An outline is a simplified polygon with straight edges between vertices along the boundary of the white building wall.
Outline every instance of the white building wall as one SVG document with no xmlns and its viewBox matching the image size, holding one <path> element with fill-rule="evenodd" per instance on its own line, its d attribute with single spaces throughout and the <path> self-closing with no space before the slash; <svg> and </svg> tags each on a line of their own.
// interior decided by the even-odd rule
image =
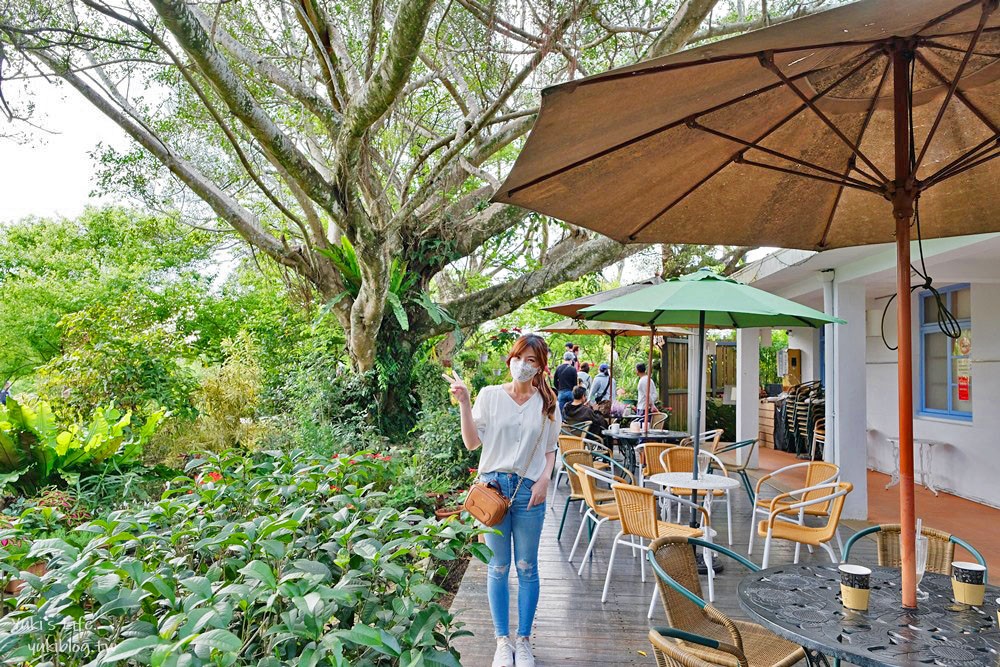
<svg viewBox="0 0 1000 667">
<path fill-rule="evenodd" d="M 1000 392 L 1000 286 L 986 283 L 973 283 L 971 287 L 973 343 L 971 395 L 973 406 L 973 422 L 964 422 L 917 416 L 914 425 L 915 436 L 949 443 L 947 447 L 935 447 L 932 465 L 934 485 L 939 489 L 1000 508 L 1000 485 L 997 474 L 1000 464 L 1000 410 L 996 405 Z M 888 474 L 894 469 L 893 452 L 885 438 L 898 435 L 896 373 L 896 353 L 886 349 L 879 335 L 866 338 L 866 391 L 868 408 L 868 462 L 875 469 Z M 896 340 L 895 311 L 892 307 L 886 318 L 886 337 L 893 345 Z M 919 374 L 919 327 L 914 321 L 914 373 Z M 919 376 L 914 381 L 914 409 L 919 410 Z M 885 301 L 869 301 L 869 308 L 882 310 Z M 913 311 L 915 320 L 920 310 L 914 295 Z M 919 482 L 919 460 L 915 459 L 915 478 Z"/>
<path fill-rule="evenodd" d="M 788 338 L 788 348 L 793 349 L 800 349 L 802 353 L 801 368 L 802 382 L 808 382 L 820 379 L 819 329 L 798 328 L 790 330 Z"/>
</svg>

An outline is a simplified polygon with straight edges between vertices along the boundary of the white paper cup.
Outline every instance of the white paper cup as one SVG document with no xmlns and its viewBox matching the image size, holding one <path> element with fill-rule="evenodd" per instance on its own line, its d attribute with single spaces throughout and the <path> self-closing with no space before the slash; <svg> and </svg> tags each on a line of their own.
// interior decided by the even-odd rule
<svg viewBox="0 0 1000 667">
<path fill-rule="evenodd" d="M 612 424 L 610 428 L 610 431 L 615 434 L 619 433 L 620 431 L 620 424 L 616 422 L 616 423 Z"/>
<path fill-rule="evenodd" d="M 955 602 L 972 606 L 981 606 L 984 600 L 986 568 L 978 563 L 961 561 L 954 561 L 952 565 L 952 585 Z"/>
<path fill-rule="evenodd" d="M 872 571 L 866 567 L 850 564 L 843 564 L 838 567 L 841 574 L 841 589 L 842 603 L 846 608 L 865 612 L 869 607 L 870 593 L 870 578 Z"/>
</svg>

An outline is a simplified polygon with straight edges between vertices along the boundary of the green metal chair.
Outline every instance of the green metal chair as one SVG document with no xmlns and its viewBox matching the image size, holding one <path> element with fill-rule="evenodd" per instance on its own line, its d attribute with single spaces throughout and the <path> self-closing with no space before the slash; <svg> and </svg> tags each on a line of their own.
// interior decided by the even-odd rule
<svg viewBox="0 0 1000 667">
<path fill-rule="evenodd" d="M 728 470 L 739 475 L 750 500 L 750 505 L 753 507 L 755 500 L 753 485 L 747 472 L 751 458 L 758 443 L 758 439 L 754 438 L 745 440 L 727 445 L 714 452 L 718 456 L 742 449 L 747 449 L 743 453 L 744 457 L 743 461 L 740 465 L 726 463 Z"/>
<path fill-rule="evenodd" d="M 693 546 L 699 546 L 732 558 L 754 573 L 761 569 L 747 559 L 726 548 L 701 539 L 672 536 L 657 539 L 650 544 L 647 556 L 658 578 L 657 583 L 670 628 L 653 628 L 649 634 L 658 665 L 702 667 L 706 664 L 735 667 L 790 667 L 804 658 L 813 659 L 803 648 L 781 638 L 758 624 L 732 619 L 700 597 L 701 590 Z"/>
<path fill-rule="evenodd" d="M 954 546 L 958 545 L 965 549 L 975 558 L 978 563 L 986 567 L 986 560 L 979 551 L 962 539 L 938 529 L 923 527 L 920 534 L 928 538 L 928 552 L 925 572 L 951 575 L 951 564 L 954 559 Z M 847 563 L 853 545 L 860 539 L 866 536 L 875 534 L 877 542 L 878 564 L 884 567 L 900 568 L 902 560 L 900 545 L 901 524 L 882 524 L 863 529 L 849 538 L 842 549 L 842 561 Z"/>
</svg>

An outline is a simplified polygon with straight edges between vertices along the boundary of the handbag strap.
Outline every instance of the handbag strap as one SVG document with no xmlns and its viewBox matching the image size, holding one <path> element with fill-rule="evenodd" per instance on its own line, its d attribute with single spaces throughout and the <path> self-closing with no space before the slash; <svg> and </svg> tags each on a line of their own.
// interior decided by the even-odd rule
<svg viewBox="0 0 1000 667">
<path fill-rule="evenodd" d="M 541 431 L 537 439 L 530 455 L 522 470 L 519 474 L 519 480 L 511 496 L 510 501 L 512 503 L 523 482 L 527 469 L 535 455 L 540 444 L 547 429 L 547 422 L 546 415 L 543 414 Z"/>
</svg>

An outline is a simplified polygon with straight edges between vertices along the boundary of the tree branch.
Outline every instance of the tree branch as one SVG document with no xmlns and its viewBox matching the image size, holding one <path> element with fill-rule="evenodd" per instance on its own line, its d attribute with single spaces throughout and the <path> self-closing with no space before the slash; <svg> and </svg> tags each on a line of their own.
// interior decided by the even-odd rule
<svg viewBox="0 0 1000 667">
<path fill-rule="evenodd" d="M 667 55 L 683 48 L 700 26 L 719 0 L 684 0 L 662 32 L 657 36 L 647 50 L 645 58 L 654 58 Z"/>
</svg>

